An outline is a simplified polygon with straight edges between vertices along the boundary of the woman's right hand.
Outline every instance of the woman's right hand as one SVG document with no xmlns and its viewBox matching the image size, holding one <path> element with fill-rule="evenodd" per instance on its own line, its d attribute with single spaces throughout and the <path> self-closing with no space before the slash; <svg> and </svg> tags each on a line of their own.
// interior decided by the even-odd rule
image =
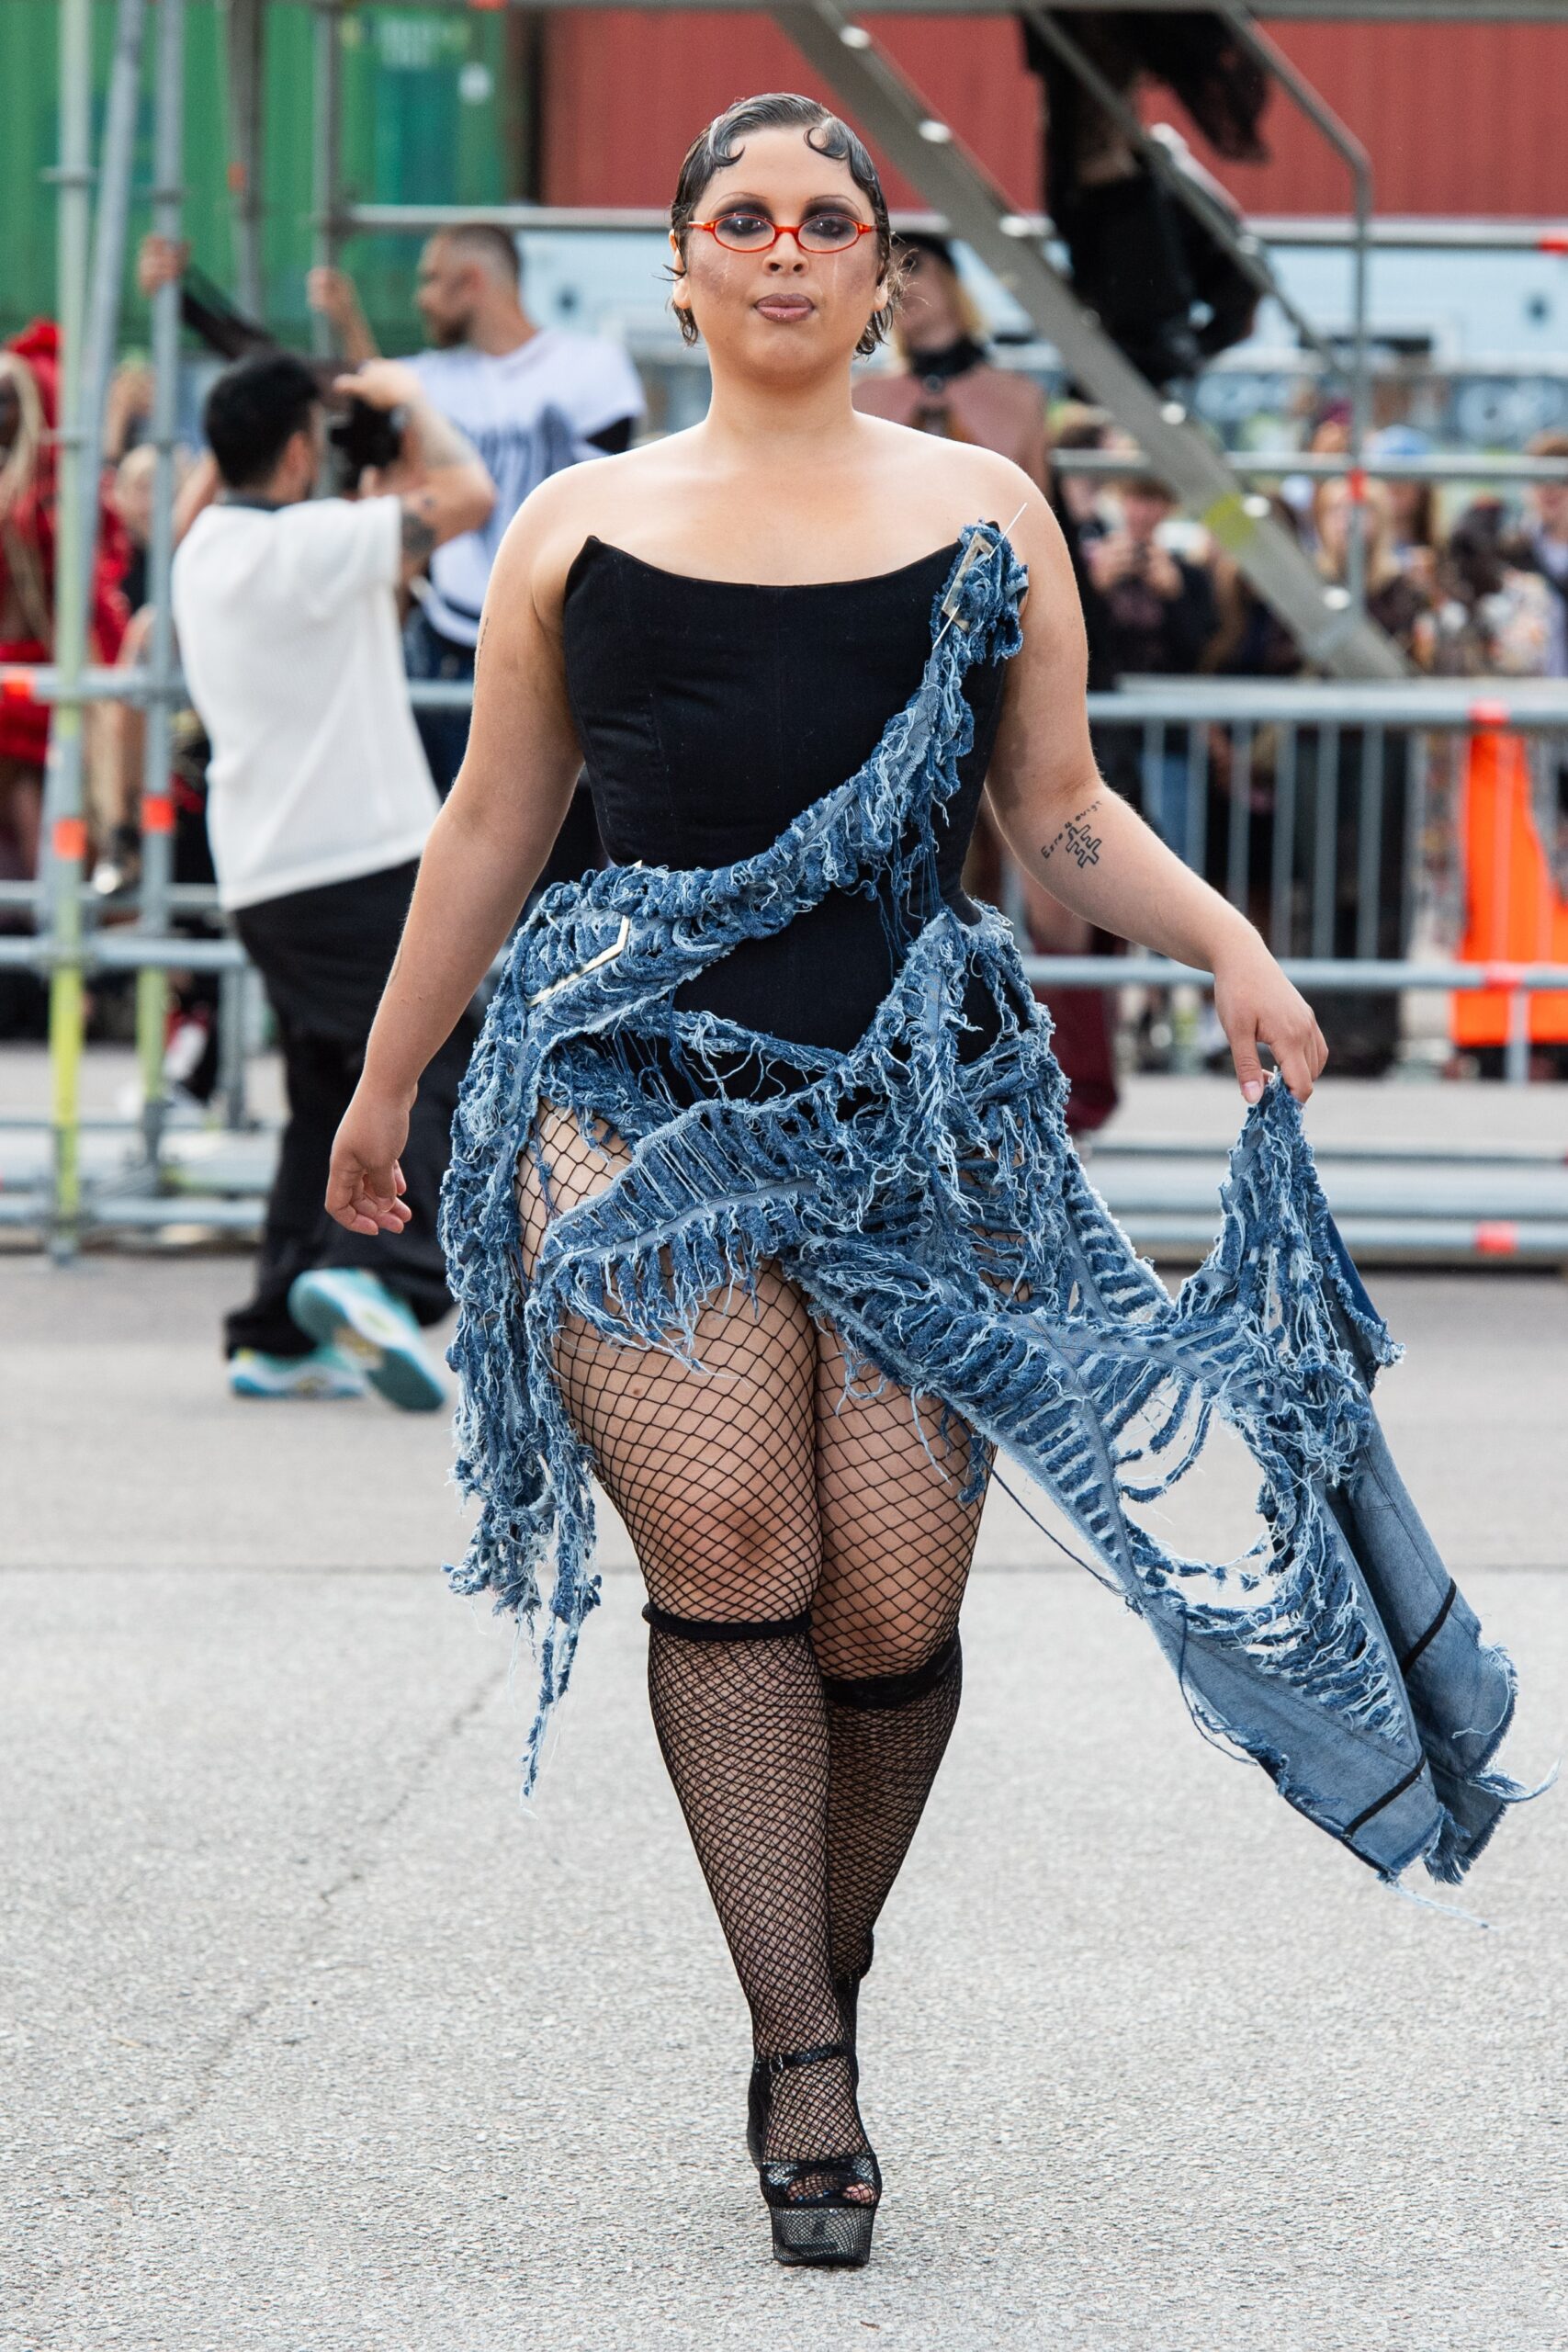
<svg viewBox="0 0 1568 2352">
<path fill-rule="evenodd" d="M 350 1103 L 334 1140 L 325 1204 L 329 1214 L 350 1232 L 400 1234 L 413 1215 L 401 1196 L 406 1189 L 399 1157 L 407 1141 L 412 1100 L 366 1092 L 363 1083 Z"/>
</svg>

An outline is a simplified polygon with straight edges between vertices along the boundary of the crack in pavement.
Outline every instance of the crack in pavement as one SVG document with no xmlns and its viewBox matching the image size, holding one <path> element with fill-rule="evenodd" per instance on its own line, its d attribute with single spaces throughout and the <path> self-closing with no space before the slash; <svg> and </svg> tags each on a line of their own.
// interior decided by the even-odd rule
<svg viewBox="0 0 1568 2352">
<path fill-rule="evenodd" d="M 119 2136 L 102 2189 L 89 2194 L 98 2211 L 84 2217 L 105 2258 L 125 2224 L 135 2217 L 137 2187 L 160 2156 L 166 2166 L 179 2135 L 200 2115 L 223 2068 L 307 1964 L 309 1956 L 330 1931 L 340 1897 L 369 1882 L 385 1860 L 386 1836 L 410 1806 L 428 1779 L 441 1752 L 457 1742 L 509 1675 L 508 1664 L 487 1668 L 480 1680 L 413 1753 L 400 1787 L 363 1827 L 358 1851 L 318 1894 L 314 1910 L 301 1914 L 302 1929 L 286 1959 L 276 1964 L 254 1999 L 234 2013 L 193 2075 L 183 2100 L 174 2113 Z M 43 2306 L 68 2282 L 64 2252 L 37 2285 L 25 2290 L 0 2344 L 14 2340 L 20 2352 L 39 2352 L 51 2340 L 43 2334 L 9 2335 L 18 2324 L 34 2330 L 48 2322 Z M 102 2208 L 112 2201 L 117 2210 L 102 2217 Z"/>
</svg>

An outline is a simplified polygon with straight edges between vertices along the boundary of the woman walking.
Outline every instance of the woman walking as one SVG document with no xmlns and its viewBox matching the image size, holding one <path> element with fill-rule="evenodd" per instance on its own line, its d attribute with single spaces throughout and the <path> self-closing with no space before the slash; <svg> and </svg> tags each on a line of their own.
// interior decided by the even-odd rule
<svg viewBox="0 0 1568 2352">
<path fill-rule="evenodd" d="M 1417 1855 L 1453 1877 L 1498 1810 L 1468 1785 L 1507 1715 L 1507 1678 L 1452 1596 L 1424 1655 L 1446 1673 L 1464 1645 L 1441 1796 L 1396 1658 L 1408 1629 L 1374 1610 L 1348 1483 L 1375 1442 L 1365 1379 L 1389 1350 L 1334 1243 L 1295 1116 L 1325 1058 L 1314 1016 L 1248 926 L 1098 783 L 1083 714 L 1083 635 L 1068 563 L 1044 497 L 1007 458 L 854 413 L 850 360 L 885 331 L 896 297 L 887 211 L 866 151 L 814 101 L 775 95 L 732 107 L 691 148 L 672 206 L 673 306 L 712 362 L 713 406 L 701 427 L 546 482 L 513 524 L 491 582 L 466 764 L 430 840 L 401 950 L 335 1154 L 329 1206 L 357 1231 L 401 1227 L 398 1158 L 418 1079 L 509 933 L 585 762 L 612 866 L 547 896 L 514 942 L 460 1106 L 443 1231 L 460 1308 L 459 1477 L 484 1505 L 458 1586 L 535 1618 L 542 1556 L 555 1555 L 531 1760 L 592 1598 L 591 1470 L 626 1520 L 649 1588 L 650 1698 L 659 1737 L 750 2009 L 754 2039 L 749 2138 L 783 2261 L 863 2262 L 882 2183 L 857 2109 L 856 2000 L 875 1927 L 949 1738 L 960 1696 L 958 1612 L 994 1446 L 1000 1442 L 1061 1502 L 1173 1658 L 1201 1722 L 1268 1764 L 1293 1801 L 1388 1875 Z M 1014 853 L 1089 920 L 1211 971 L 1250 1114 L 1214 1259 L 1172 1303 L 1089 1191 L 1064 1136 L 1059 1076 L 1005 924 L 964 898 L 958 876 L 983 786 Z M 1243 1432 L 1264 1474 L 1266 1532 L 1219 1600 L 1140 1524 L 1136 1507 L 1186 1465 L 1216 1409 Z M 1426 1558 L 1392 1579 L 1405 1614 L 1437 1614 Z M 1286 1081 L 1265 1090 L 1262 1046 Z"/>
</svg>

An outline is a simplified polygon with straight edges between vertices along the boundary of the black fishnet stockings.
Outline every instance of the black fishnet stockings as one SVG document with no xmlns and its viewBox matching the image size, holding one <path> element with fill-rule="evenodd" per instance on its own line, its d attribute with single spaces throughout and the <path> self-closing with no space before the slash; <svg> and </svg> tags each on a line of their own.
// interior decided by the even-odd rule
<svg viewBox="0 0 1568 2352">
<path fill-rule="evenodd" d="M 656 1617 L 649 1640 L 649 1678 L 653 1723 L 750 2011 L 755 2052 L 766 2056 L 837 2042 L 842 2032 L 829 1965 L 825 1827 L 828 1803 L 829 1747 L 821 1681 L 804 1623 L 742 1639 L 695 1637 Z M 764 2154 L 773 2158 L 851 2154 L 864 2150 L 849 2062 L 840 2058 L 783 2072 L 773 2089 Z"/>
<path fill-rule="evenodd" d="M 656 1351 L 614 1347 L 579 1326 L 563 1331 L 556 1355 L 564 1402 L 635 1544 L 649 1594 L 649 1688 L 657 1736 L 750 2010 L 756 2052 L 767 2057 L 840 2041 L 845 2028 L 833 1983 L 870 1963 L 873 1929 L 912 1838 L 953 1724 L 962 1682 L 955 1627 L 978 1519 L 979 1500 L 964 1501 L 968 1436 L 904 1392 L 863 1377 L 849 1384 L 840 1342 L 813 1323 L 797 1291 L 768 1267 L 754 1293 L 714 1299 L 697 1321 L 698 1370 Z M 780 2072 L 773 2080 L 764 2154 L 775 2158 L 850 2154 L 864 2148 L 849 2060 L 835 2058 Z M 518 1171 L 525 1266 L 531 1267 L 548 1218 L 604 1188 L 627 1155 L 614 1137 L 592 1148 L 567 1115 L 546 1111 L 538 1136 L 550 1196 L 526 1157 Z"/>
<path fill-rule="evenodd" d="M 812 1610 L 814 1644 L 825 1680 L 829 1746 L 829 1865 L 831 1961 L 836 1979 L 857 1979 L 872 1962 L 873 1930 L 913 1837 L 956 1718 L 963 1679 L 956 1623 L 977 1529 L 980 1502 L 964 1503 L 969 1457 L 967 1431 L 891 1385 L 846 1388 L 842 1349 L 825 1340 L 819 1346 L 816 1464 L 823 1566 Z"/>
<path fill-rule="evenodd" d="M 873 1930 L 913 1837 L 956 1718 L 962 1686 L 962 1658 L 956 1629 L 927 1665 L 911 1675 L 856 1679 L 825 1679 L 829 1758 L 828 1832 L 830 1956 L 834 1979 L 858 1984 L 873 1958 Z"/>
</svg>

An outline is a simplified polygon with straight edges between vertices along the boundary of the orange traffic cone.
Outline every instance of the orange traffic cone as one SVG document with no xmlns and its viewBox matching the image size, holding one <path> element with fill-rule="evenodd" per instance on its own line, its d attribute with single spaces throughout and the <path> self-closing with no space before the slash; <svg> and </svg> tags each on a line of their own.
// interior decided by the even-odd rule
<svg viewBox="0 0 1568 2352">
<path fill-rule="evenodd" d="M 1462 820 L 1467 927 L 1457 956 L 1465 962 L 1501 966 L 1531 963 L 1568 964 L 1568 904 L 1560 894 L 1534 819 L 1529 757 L 1520 737 L 1484 727 L 1470 739 Z M 1451 1002 L 1451 1035 L 1457 1047 L 1502 1046 L 1510 1035 L 1510 995 L 1501 987 L 1454 994 Z M 1533 1043 L 1568 1043 L 1568 991 L 1535 992 L 1529 998 L 1529 1036 Z"/>
</svg>

